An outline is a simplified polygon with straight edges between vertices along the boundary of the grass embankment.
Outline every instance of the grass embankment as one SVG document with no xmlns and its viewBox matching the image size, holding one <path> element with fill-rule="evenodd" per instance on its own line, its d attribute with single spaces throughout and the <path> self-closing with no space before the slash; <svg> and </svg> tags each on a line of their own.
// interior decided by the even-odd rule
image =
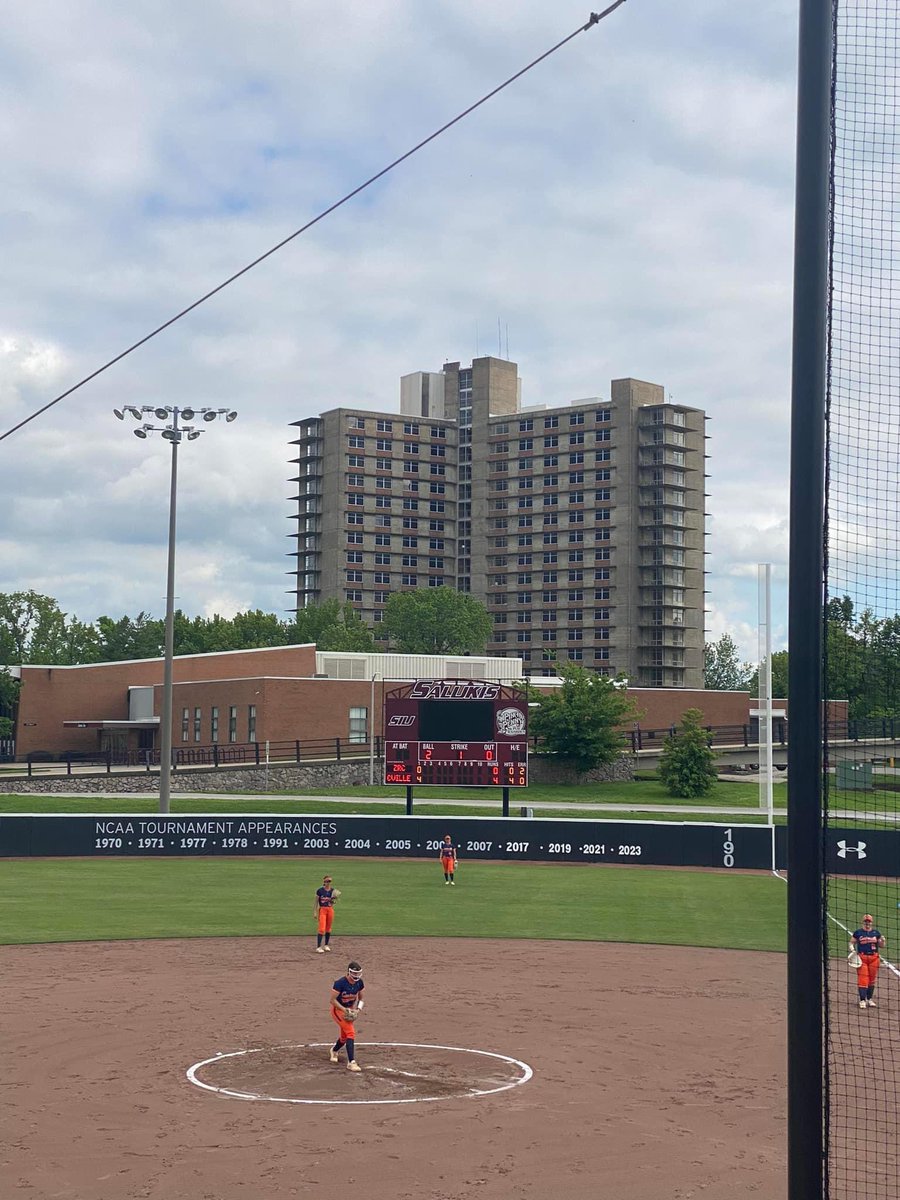
<svg viewBox="0 0 900 1200">
<path fill-rule="evenodd" d="M 242 859 L 21 860 L 4 862 L 0 871 L 0 943 L 16 943 L 171 937 L 272 935 L 312 935 L 312 898 L 326 868 L 342 891 L 335 927 L 335 941 L 355 935 L 524 938 L 679 944 L 780 951 L 785 948 L 785 884 L 773 876 L 657 869 L 599 868 L 595 866 L 461 863 L 456 888 L 444 888 L 438 864 L 418 861 Z"/>
<path fill-rule="evenodd" d="M 759 808 L 759 789 L 755 783 L 720 783 L 710 794 L 694 804 L 671 797 L 658 779 L 640 778 L 632 782 L 584 785 L 534 785 L 524 789 L 510 789 L 510 811 L 517 816 L 521 806 L 531 807 L 536 817 L 590 817 L 601 819 L 677 820 L 758 822 L 766 820 Z M 171 794 L 172 813 L 270 812 L 291 813 L 350 813 L 399 815 L 405 812 L 405 789 L 363 786 L 340 789 L 296 790 L 289 792 L 271 792 L 266 795 L 236 793 L 226 798 Z M 44 794 L 0 795 L 0 813 L 113 813 L 117 812 L 150 813 L 157 811 L 157 802 L 152 796 L 109 795 L 59 796 Z M 496 789 L 470 788 L 464 789 L 421 789 L 414 797 L 414 810 L 417 815 L 499 816 L 502 800 Z M 718 807 L 742 810 L 719 818 L 701 810 Z M 785 806 L 785 786 L 775 788 L 776 806 Z M 656 806 L 664 812 L 640 812 L 638 805 Z M 604 811 L 591 811 L 589 806 L 604 805 Z M 331 801 L 319 799 L 323 796 L 345 797 Z M 567 811 L 549 805 L 572 805 Z M 584 814 L 577 810 L 586 805 Z M 358 799 L 367 803 L 352 804 Z"/>
</svg>

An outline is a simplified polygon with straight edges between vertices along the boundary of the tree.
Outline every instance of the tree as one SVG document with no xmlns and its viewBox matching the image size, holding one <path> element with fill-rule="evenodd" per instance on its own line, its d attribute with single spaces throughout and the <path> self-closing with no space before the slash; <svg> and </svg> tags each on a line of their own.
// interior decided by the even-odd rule
<svg viewBox="0 0 900 1200">
<path fill-rule="evenodd" d="M 11 664 L 71 665 L 83 661 L 96 661 L 98 652 L 96 632 L 93 626 L 84 624 L 76 618 L 67 619 L 55 599 L 30 590 L 25 592 L 0 594 L 0 663 Z"/>
<path fill-rule="evenodd" d="M 533 710 L 530 722 L 530 732 L 537 735 L 544 748 L 551 753 L 571 760 L 578 769 L 584 771 L 613 761 L 624 750 L 625 738 L 620 727 L 626 722 L 635 720 L 639 715 L 637 708 L 627 695 L 621 678 L 615 679 L 589 671 L 578 664 L 564 663 L 558 668 L 563 685 L 553 692 L 538 695 L 538 708 Z"/>
<path fill-rule="evenodd" d="M 670 795 L 683 798 L 692 798 L 707 795 L 717 781 L 714 753 L 708 743 L 707 735 L 701 724 L 703 714 L 699 709 L 693 708 L 685 711 L 679 729 L 665 739 L 659 770 L 659 775 Z"/>
<path fill-rule="evenodd" d="M 772 698 L 785 699 L 788 694 L 789 655 L 787 650 L 772 653 Z M 752 696 L 759 696 L 759 672 L 756 668 L 748 684 L 749 689 Z"/>
<path fill-rule="evenodd" d="M 418 654 L 482 654 L 492 631 L 492 622 L 484 606 L 471 596 L 446 586 L 391 594 L 385 609 L 383 631 L 394 643 L 398 652 Z"/>
<path fill-rule="evenodd" d="M 735 642 L 729 634 L 725 633 L 715 642 L 709 642 L 704 645 L 704 684 L 707 689 L 716 690 L 743 690 L 748 688 L 754 669 L 751 663 L 740 661 Z"/>
</svg>

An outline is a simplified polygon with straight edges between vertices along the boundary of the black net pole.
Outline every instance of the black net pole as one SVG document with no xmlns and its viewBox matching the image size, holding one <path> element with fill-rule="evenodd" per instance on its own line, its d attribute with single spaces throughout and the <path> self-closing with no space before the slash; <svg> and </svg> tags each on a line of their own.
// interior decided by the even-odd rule
<svg viewBox="0 0 900 1200">
<path fill-rule="evenodd" d="M 790 708 L 788 836 L 788 1200 L 820 1200 L 824 1195 L 823 1023 L 822 732 L 822 686 L 827 328 L 829 251 L 832 54 L 832 0 L 800 0 L 793 323 L 789 608 L 789 686 Z"/>
</svg>

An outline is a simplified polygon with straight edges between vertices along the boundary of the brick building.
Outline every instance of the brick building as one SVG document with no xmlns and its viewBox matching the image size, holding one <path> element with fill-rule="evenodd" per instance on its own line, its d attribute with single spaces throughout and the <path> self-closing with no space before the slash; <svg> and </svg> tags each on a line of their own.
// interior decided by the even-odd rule
<svg viewBox="0 0 900 1200">
<path fill-rule="evenodd" d="M 367 742 L 370 712 L 374 714 L 374 734 L 380 735 L 384 688 L 419 678 L 472 678 L 511 683 L 524 677 L 522 659 L 319 652 L 313 644 L 175 657 L 173 664 L 173 748 L 251 743 L 332 740 Z M 16 757 L 22 761 L 31 753 L 65 754 L 130 753 L 159 750 L 159 717 L 162 707 L 162 658 L 75 666 L 21 666 L 12 670 L 21 681 L 16 730 Z M 700 707 L 708 725 L 744 725 L 757 701 L 744 692 L 708 692 L 700 690 L 627 689 L 642 713 L 640 724 L 645 729 L 663 729 L 679 721 L 686 707 Z M 557 680 L 542 678 L 531 681 L 534 688 L 556 687 Z"/>
</svg>

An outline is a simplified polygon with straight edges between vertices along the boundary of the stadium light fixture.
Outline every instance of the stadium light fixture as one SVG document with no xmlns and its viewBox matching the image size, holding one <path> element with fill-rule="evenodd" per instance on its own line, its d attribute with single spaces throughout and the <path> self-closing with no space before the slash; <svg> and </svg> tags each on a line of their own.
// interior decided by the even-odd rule
<svg viewBox="0 0 900 1200">
<path fill-rule="evenodd" d="M 177 451 L 182 440 L 195 441 L 204 430 L 189 426 L 180 426 L 179 419 L 192 420 L 197 410 L 187 407 L 146 405 L 142 406 L 126 405 L 121 409 L 113 409 L 114 415 L 122 421 L 126 412 L 140 422 L 145 413 L 151 413 L 160 421 L 171 420 L 163 429 L 146 421 L 132 432 L 143 441 L 152 433 L 158 433 L 171 444 L 171 455 L 166 602 L 163 690 L 160 723 L 160 759 L 159 812 L 166 815 L 170 810 L 172 759 L 173 667 L 174 649 L 174 601 L 177 481 Z M 233 410 L 201 409 L 204 421 L 214 420 L 221 414 L 226 415 L 226 422 L 231 422 L 239 415 Z"/>
</svg>

